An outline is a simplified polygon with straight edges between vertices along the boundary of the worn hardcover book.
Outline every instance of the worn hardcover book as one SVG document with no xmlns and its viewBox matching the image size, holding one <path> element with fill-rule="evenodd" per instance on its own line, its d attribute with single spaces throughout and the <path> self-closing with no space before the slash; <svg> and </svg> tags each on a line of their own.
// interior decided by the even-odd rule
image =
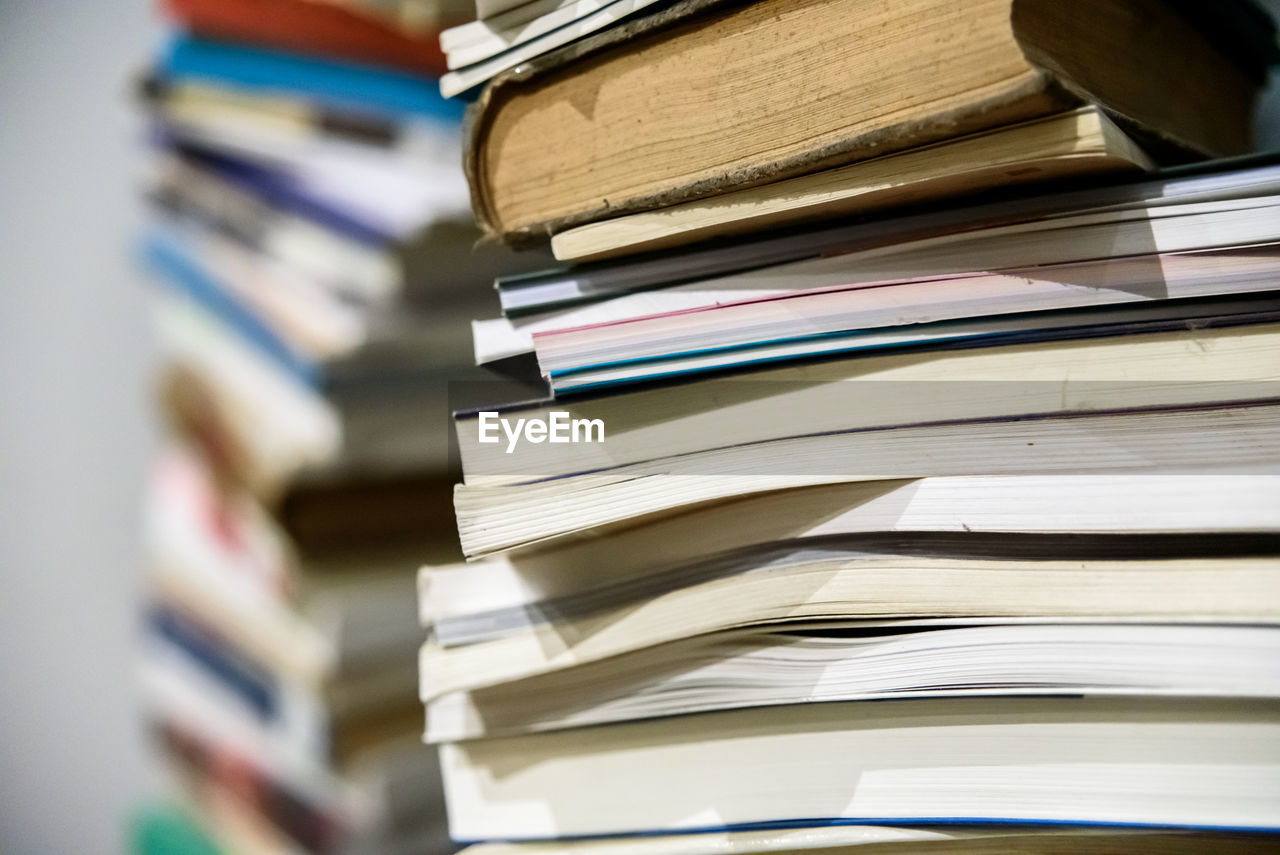
<svg viewBox="0 0 1280 855">
<path fill-rule="evenodd" d="M 686 15 L 669 8 L 534 60 L 500 75 L 484 90 L 471 119 L 468 164 L 475 208 L 485 228 L 511 242 L 526 241 L 594 220 L 690 201 L 1061 112 L 1088 103 L 1098 104 L 1156 158 L 1247 151 L 1253 103 L 1262 78 L 1226 52 L 1170 4 L 1153 0 L 1131 3 L 1097 0 L 1069 5 L 1031 0 L 986 0 L 961 7 L 938 0 L 765 1 L 711 5 Z"/>
</svg>

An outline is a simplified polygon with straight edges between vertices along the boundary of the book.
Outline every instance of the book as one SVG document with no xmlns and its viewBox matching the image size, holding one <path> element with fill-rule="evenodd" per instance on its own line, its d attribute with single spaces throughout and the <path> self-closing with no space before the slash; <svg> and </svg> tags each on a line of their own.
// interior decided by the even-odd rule
<svg viewBox="0 0 1280 855">
<path fill-rule="evenodd" d="M 1184 303 L 1092 308 L 997 315 L 990 319 L 963 319 L 857 331 L 825 333 L 741 346 L 689 351 L 631 362 L 607 360 L 551 371 L 552 385 L 556 391 L 585 391 L 662 378 L 673 378 L 805 358 L 820 358 L 837 354 L 852 355 L 904 349 L 915 352 L 962 347 L 1144 334 L 1162 331 L 1230 326 L 1241 323 L 1260 323 L 1276 320 L 1276 302 L 1269 293 L 1219 301 L 1190 300 Z"/>
<path fill-rule="evenodd" d="M 271 737 L 298 754 L 339 769 L 354 768 L 389 741 L 413 736 L 420 726 L 421 714 L 412 680 L 406 680 L 402 661 L 386 663 L 355 678 L 326 684 L 321 691 L 297 684 L 263 666 L 216 632 L 169 603 L 155 605 L 148 615 L 148 636 L 143 652 L 144 668 L 166 672 L 200 686 L 204 694 L 233 696 L 230 700 L 249 710 Z"/>
<path fill-rule="evenodd" d="M 609 604 L 623 604 L 775 557 L 832 542 L 870 553 L 889 551 L 921 555 L 968 554 L 998 544 L 1004 556 L 1022 554 L 1023 544 L 1080 555 L 1083 543 L 1098 548 L 1089 557 L 1153 557 L 1159 549 L 1227 555 L 1265 543 L 1280 523 L 1272 510 L 1280 481 L 1262 472 L 1200 473 L 1160 474 L 976 476 L 833 484 L 764 493 L 686 508 L 682 513 L 634 520 L 589 531 L 590 537 L 567 538 L 465 564 L 424 567 L 419 574 L 420 616 L 438 644 L 449 647 L 481 641 Z"/>
<path fill-rule="evenodd" d="M 409 73 L 232 43 L 213 41 L 184 36 L 174 39 L 157 62 L 157 73 L 170 80 L 229 84 L 245 90 L 269 93 L 279 89 L 304 93 L 318 103 L 332 108 L 379 116 L 407 116 L 420 119 L 456 121 L 460 112 L 458 107 L 443 99 L 429 80 Z"/>
<path fill-rule="evenodd" d="M 450 304 L 475 307 L 492 301 L 476 284 L 513 268 L 513 254 L 493 248 L 473 252 L 472 245 L 479 235 L 474 226 L 453 216 L 451 201 L 442 212 L 430 205 L 423 209 L 421 198 L 397 214 L 385 209 L 376 221 L 359 215 L 368 202 L 352 206 L 318 196 L 314 187 L 300 187 L 297 182 L 255 181 L 265 171 L 237 158 L 202 156 L 188 148 L 180 153 L 171 149 L 156 158 L 148 187 L 149 196 L 167 220 L 198 224 L 319 284 L 338 301 L 360 307 L 385 308 L 396 304 L 419 308 L 447 309 Z M 367 200 L 368 188 L 358 192 Z"/>
<path fill-rule="evenodd" d="M 484 443 L 477 409 L 454 415 L 458 444 L 467 485 L 526 482 L 785 438 L 873 428 L 1061 413 L 1263 399 L 1273 397 L 1275 326 L 1266 324 L 1082 340 L 968 348 L 920 354 L 894 353 L 831 359 L 684 382 L 492 408 L 514 430 L 518 419 L 547 421 L 552 411 L 566 412 L 565 419 L 603 422 L 603 441 L 555 442 L 495 441 L 499 427 L 490 416 Z M 801 424 L 793 414 L 806 414 Z"/>
<path fill-rule="evenodd" d="M 787 573 L 791 567 L 824 562 L 853 567 L 912 563 L 910 559 L 1002 562 L 969 566 L 1018 570 L 1016 563 L 1064 559 L 1123 561 L 1198 557 L 1232 558 L 1265 556 L 1275 549 L 1276 515 L 1244 508 L 1275 493 L 1275 478 L 1258 473 L 1222 475 L 1201 472 L 1188 475 L 1034 476 L 931 478 L 908 482 L 841 484 L 776 492 L 694 508 L 682 514 L 598 529 L 588 538 L 567 539 L 468 564 L 422 567 L 418 581 L 422 623 L 432 628 L 433 643 L 445 649 L 469 645 L 662 597 L 680 590 L 753 571 Z M 1033 502 L 1062 509 L 1060 514 L 1034 513 L 1026 507 Z M 888 518 L 881 508 L 902 507 L 902 519 Z M 1210 513 L 1202 504 L 1208 496 L 1224 504 Z M 707 531 L 704 540 L 690 537 L 692 530 Z M 965 514 L 964 499 L 980 508 Z M 1018 507 L 1014 495 L 1026 497 Z"/>
<path fill-rule="evenodd" d="M 633 833 L 654 827 L 677 831 L 766 828 L 773 825 L 1018 822 L 1100 824 L 1228 830 L 1276 830 L 1274 802 L 1280 782 L 1279 727 L 1276 702 L 1184 701 L 1174 705 L 1147 698 L 978 699 L 969 698 L 796 705 L 445 744 L 441 750 L 453 836 L 462 840 L 515 840 Z M 547 810 L 520 809 L 533 801 Z"/>
<path fill-rule="evenodd" d="M 159 293 L 152 296 L 153 315 L 168 364 L 159 383 L 164 414 L 173 425 L 211 444 L 210 457 L 229 478 L 252 489 L 273 507 L 299 482 L 332 480 L 343 475 L 365 481 L 387 481 L 386 472 L 408 472 L 415 479 L 448 471 L 448 436 L 420 430 L 423 423 L 447 427 L 447 373 L 384 377 L 370 397 L 361 397 L 359 383 L 347 382 L 325 394 L 251 343 L 246 343 L 213 314 L 184 296 Z"/>
<path fill-rule="evenodd" d="M 267 200 L 259 193 L 191 159 L 173 154 L 156 159 L 149 187 L 150 199 L 167 214 L 206 224 L 209 228 L 290 266 L 301 274 L 322 281 L 339 297 L 365 303 L 387 302 L 405 292 L 409 286 L 399 260 L 394 254 L 382 252 L 352 234 L 338 231 L 334 224 L 323 222 L 313 213 L 291 209 L 282 199 Z"/>
<path fill-rule="evenodd" d="M 169 602 L 275 670 L 307 685 L 318 686 L 329 678 L 417 647 L 421 635 L 413 608 L 404 604 L 402 595 L 411 566 L 423 556 L 422 537 L 393 539 L 355 549 L 332 549 L 328 552 L 302 552 L 255 500 L 218 482 L 216 473 L 193 451 L 170 447 L 156 464 L 146 518 L 147 554 L 155 584 Z"/>
<path fill-rule="evenodd" d="M 450 71 L 441 78 L 441 92 L 450 98 L 473 89 L 503 72 L 602 30 L 608 30 L 658 4 L 658 0 L 610 0 L 606 2 L 591 0 L 576 0 L 558 6 L 522 23 L 507 25 L 506 16 L 522 15 L 530 4 L 495 11 L 492 17 L 482 16 L 478 23 L 484 27 L 483 36 L 473 29 L 461 36 L 480 35 L 477 40 L 446 49 L 446 58 Z"/>
<path fill-rule="evenodd" d="M 467 164 L 478 218 L 487 231 L 509 242 L 525 241 L 589 222 L 666 206 L 795 176 L 1072 109 L 1084 102 L 1098 103 L 1157 158 L 1171 148 L 1221 156 L 1247 151 L 1252 99 L 1258 85 L 1239 57 L 1235 63 L 1175 12 L 1161 3 L 1076 5 L 1022 4 L 1015 15 L 1008 0 L 960 10 L 946 3 L 889 4 L 875 0 L 848 0 L 842 3 L 756 3 L 718 7 L 665 26 L 661 15 L 644 18 L 614 43 L 592 50 L 585 44 L 496 79 L 483 91 L 467 144 Z M 1165 86 L 1178 90 L 1183 110 L 1171 111 L 1165 105 Z M 653 92 L 689 92 L 688 97 L 655 99 Z M 872 41 L 859 35 L 872 30 L 883 34 Z"/>
<path fill-rule="evenodd" d="M 438 694 L 427 701 L 427 740 L 437 744 L 743 708 L 862 700 L 1049 695 L 1280 698 L 1280 678 L 1265 664 L 1280 654 L 1280 632 L 1271 627 L 1081 623 L 1014 623 L 990 625 L 986 618 L 980 627 L 934 623 L 815 627 L 802 630 L 769 627 L 690 638 L 483 689 Z"/>
<path fill-rule="evenodd" d="M 824 855 L 828 853 L 880 855 L 903 853 L 952 853 L 956 855 L 984 855 L 995 849 L 1039 855 L 1150 853 L 1197 853 L 1208 847 L 1228 855 L 1266 852 L 1272 841 L 1269 835 L 1261 834 L 1175 831 L 1109 827 L 1010 827 L 1003 825 L 979 826 L 896 826 L 860 825 L 719 832 L 510 843 L 502 842 L 479 843 L 469 847 L 470 855 L 638 855 L 642 853 L 696 855 L 769 852 L 784 855 Z"/>
<path fill-rule="evenodd" d="M 1100 174 L 1131 172 L 1152 168 L 1151 160 L 1095 106 L 789 179 L 723 193 L 709 198 L 590 223 L 554 234 L 550 243 L 557 260 L 588 261 L 679 246 L 703 240 L 843 216 L 858 215 L 914 203 L 941 201 L 975 191 Z"/>
<path fill-rule="evenodd" d="M 405 69 L 426 74 L 438 74 L 446 69 L 436 30 L 399 26 L 384 16 L 371 14 L 353 5 L 315 0 L 232 0 L 228 2 L 211 2 L 207 0 L 165 0 L 164 11 L 168 16 L 196 34 L 216 40 L 252 44 Z"/>
<path fill-rule="evenodd" d="M 529 679 L 606 660 L 625 670 L 623 655 L 747 628 L 802 632 L 826 626 L 859 626 L 865 621 L 905 621 L 921 615 L 953 622 L 1017 619 L 1051 622 L 1058 620 L 1248 623 L 1272 623 L 1277 582 L 1273 544 L 1264 557 L 1186 558 L 1133 556 L 1108 560 L 1049 560 L 1012 557 L 1002 560 L 861 555 L 838 544 L 782 545 L 771 550 L 687 567 L 693 577 L 687 587 L 654 585 L 644 596 L 609 601 L 609 591 L 598 591 L 599 607 L 587 608 L 587 597 L 542 603 L 553 617 L 483 641 L 447 647 L 428 641 L 421 653 L 422 696 L 426 701 L 453 692 L 483 690 L 513 681 L 526 681 L 536 695 L 539 682 Z"/>
<path fill-rule="evenodd" d="M 236 719 L 213 704 L 206 710 L 199 710 L 197 696 L 187 697 L 154 679 L 145 684 L 149 700 L 156 710 L 152 729 L 167 770 L 183 799 L 198 806 L 221 838 L 240 843 L 242 834 L 252 829 L 251 841 L 272 841 L 266 851 L 306 851 L 360 852 L 376 846 L 392 852 L 448 848 L 438 830 L 396 803 L 405 791 L 425 791 L 436 764 L 429 750 L 403 752 L 395 763 L 347 777 L 301 765 L 271 751 Z"/>
<path fill-rule="evenodd" d="M 135 815 L 130 824 L 130 851 L 136 855 L 222 855 L 222 851 L 192 817 L 185 811 L 171 805 L 159 803 L 145 807 Z"/>
<path fill-rule="evenodd" d="M 523 327 L 533 333 L 716 305 L 720 303 L 796 293 L 807 290 L 976 271 L 1026 270 L 1033 267 L 1099 259 L 1119 259 L 1129 256 L 1219 248 L 1273 242 L 1275 233 L 1270 214 L 1280 197 L 1268 195 L 1203 202 L 1140 206 L 1023 221 L 1005 225 L 888 241 L 863 249 L 850 248 L 816 257 L 738 272 L 721 280 L 706 280 L 571 310 L 546 323 L 529 323 Z"/>
<path fill-rule="evenodd" d="M 1275 465 L 1279 449 L 1269 436 L 1280 410 L 1259 401 L 1192 405 L 1203 409 L 1125 410 L 944 423 L 900 428 L 825 433 L 734 447 L 518 485 L 469 486 L 457 492 L 455 502 L 464 551 L 471 556 L 517 547 L 634 517 L 671 512 L 687 506 L 751 493 L 844 481 L 992 474 L 1102 473 L 1156 471 L 1185 472 L 1200 467 L 1220 466 L 1222 471 L 1254 465 L 1265 472 Z"/>
<path fill-rule="evenodd" d="M 482 363 L 533 350 L 532 337 L 541 333 L 800 292 L 807 287 L 837 287 L 874 278 L 862 272 L 860 265 L 896 265 L 895 273 L 921 275 L 929 266 L 917 264 L 916 251 L 936 252 L 944 244 L 961 253 L 967 244 L 982 247 L 969 257 L 952 257 L 952 263 L 989 269 L 984 240 L 1027 242 L 1033 234 L 1066 236 L 1058 227 L 1080 228 L 1105 241 L 1105 234 L 1141 228 L 1136 221 L 1193 212 L 1209 221 L 1221 217 L 1247 218 L 1248 199 L 1262 199 L 1275 194 L 1274 173 L 1266 166 L 1238 170 L 1220 167 L 1204 173 L 974 205 L 964 205 L 858 223 L 788 231 L 751 241 L 699 247 L 498 280 L 504 318 L 474 323 L 477 362 Z M 1050 241 L 1036 251 L 1041 262 L 1089 256 L 1060 239 L 1056 250 Z M 1177 239 L 1184 248 L 1202 243 L 1209 234 L 1202 229 Z M 1129 249 L 1138 254 L 1149 253 L 1153 242 L 1139 239 Z M 1093 261 L 1107 259 L 1122 263 L 1109 248 Z M 1223 229 L 1218 235 L 1229 243 L 1234 240 L 1232 229 Z M 1154 227 L 1173 238 L 1168 225 Z M 954 266 L 940 268 L 952 273 L 961 271 Z"/>
<path fill-rule="evenodd" d="M 251 149 L 225 137 L 214 140 L 185 124 L 165 128 L 179 157 L 207 175 L 276 206 L 303 215 L 374 249 L 412 243 L 438 222 L 457 221 L 460 187 L 428 169 L 400 170 L 398 164 L 380 164 L 336 154 L 328 157 L 323 151 L 289 152 L 269 149 L 259 137 Z M 379 193 L 385 194 L 382 206 L 374 202 Z"/>
<path fill-rule="evenodd" d="M 144 248 L 153 266 L 166 274 L 164 282 L 241 332 L 265 354 L 307 384 L 321 389 L 343 384 L 345 376 L 389 372 L 404 378 L 431 375 L 427 365 L 451 362 L 458 347 L 466 347 L 465 301 L 454 308 L 443 301 L 434 318 L 410 305 L 396 315 L 361 307 L 336 297 L 311 278 L 248 246 L 194 223 L 177 221 L 154 226 Z M 454 325 L 439 335 L 430 325 L 453 312 Z"/>
<path fill-rule="evenodd" d="M 1266 246 L 1218 252 L 1143 255 L 1100 261 L 1038 266 L 992 273 L 861 283 L 843 288 L 823 289 L 539 333 L 533 338 L 540 369 L 556 391 L 604 384 L 608 376 L 685 373 L 699 361 L 728 367 L 765 359 L 760 353 L 785 348 L 790 355 L 811 357 L 842 350 L 951 341 L 1020 333 L 1048 335 L 1075 327 L 1228 316 L 1236 305 L 1242 313 L 1266 314 L 1280 253 Z"/>
<path fill-rule="evenodd" d="M 479 20 L 468 22 L 444 31 L 440 35 L 440 48 L 445 52 L 449 69 L 467 66 L 495 56 L 588 16 L 610 5 L 609 0 L 528 0 L 501 10 L 477 9 L 478 12 L 493 12 L 478 15 Z M 633 1 L 629 5 L 634 12 L 641 9 L 647 4 Z"/>
</svg>

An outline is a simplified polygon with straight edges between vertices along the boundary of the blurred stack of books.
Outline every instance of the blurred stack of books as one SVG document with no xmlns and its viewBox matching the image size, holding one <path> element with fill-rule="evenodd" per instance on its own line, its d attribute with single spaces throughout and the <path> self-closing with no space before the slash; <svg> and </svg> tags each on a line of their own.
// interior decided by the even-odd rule
<svg viewBox="0 0 1280 855">
<path fill-rule="evenodd" d="M 1249 153 L 1254 101 L 1276 50 L 1271 23 L 1249 3 L 1115 2 L 683 1 L 671 4 L 493 3 L 488 22 L 447 31 L 445 93 L 476 90 L 465 155 L 476 215 L 489 233 L 514 246 L 546 241 L 569 267 L 499 281 L 504 316 L 474 325 L 477 362 L 534 356 L 553 398 L 459 412 L 454 419 L 464 472 L 454 503 L 467 564 L 421 571 L 421 617 L 432 633 L 419 660 L 429 742 L 440 745 L 452 836 L 484 853 L 991 852 L 1264 851 L 1276 845 L 1280 816 L 1280 161 Z"/>
<path fill-rule="evenodd" d="M 316 0 L 170 0 L 164 8 L 177 29 L 140 86 L 151 143 L 146 192 L 152 213 L 144 245 L 164 366 L 159 395 L 171 437 L 157 459 L 148 502 L 147 537 L 153 596 L 147 619 L 142 683 L 157 742 L 193 820 L 226 852 L 417 853 L 449 851 L 434 753 L 422 746 L 414 660 L 423 637 L 414 606 L 414 570 L 424 562 L 460 559 L 450 502 L 448 383 L 469 371 L 467 320 L 494 300 L 490 286 L 496 273 L 512 269 L 507 251 L 479 249 L 459 153 L 462 107 L 439 96 L 437 31 L 459 19 L 451 2 L 333 3 Z"/>
</svg>

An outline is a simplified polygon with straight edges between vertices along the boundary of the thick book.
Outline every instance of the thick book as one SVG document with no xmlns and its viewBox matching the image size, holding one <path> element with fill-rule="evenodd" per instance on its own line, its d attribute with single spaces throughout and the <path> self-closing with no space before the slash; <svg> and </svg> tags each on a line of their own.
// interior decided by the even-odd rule
<svg viewBox="0 0 1280 855">
<path fill-rule="evenodd" d="M 596 49 L 584 43 L 509 71 L 485 88 L 471 118 L 467 164 L 477 216 L 489 231 L 509 241 L 526 241 L 576 225 L 783 179 L 1097 103 L 1156 157 L 1243 153 L 1249 146 L 1252 106 L 1262 78 L 1228 54 L 1167 4 L 1151 0 L 1135 4 L 1101 0 L 1072 4 L 991 0 L 962 7 L 936 0 L 901 3 L 872 0 L 796 3 L 765 0 L 748 4 L 727 4 L 684 19 L 671 10 L 644 18 Z M 1166 95 L 1178 91 L 1176 109 Z"/>
</svg>

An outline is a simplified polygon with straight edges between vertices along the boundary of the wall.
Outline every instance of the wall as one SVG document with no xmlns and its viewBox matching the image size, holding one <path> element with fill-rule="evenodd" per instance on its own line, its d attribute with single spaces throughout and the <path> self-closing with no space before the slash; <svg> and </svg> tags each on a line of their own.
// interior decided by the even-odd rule
<svg viewBox="0 0 1280 855">
<path fill-rule="evenodd" d="M 149 7 L 141 2 L 73 2 L 69 0 L 0 0 L 0 851 L 8 855 L 123 852 L 124 817 L 150 787 L 132 685 L 131 662 L 140 579 L 137 508 L 152 422 L 147 399 L 149 347 L 141 281 L 130 252 L 138 216 L 133 189 L 139 125 L 129 107 L 128 82 L 157 37 Z"/>
</svg>

